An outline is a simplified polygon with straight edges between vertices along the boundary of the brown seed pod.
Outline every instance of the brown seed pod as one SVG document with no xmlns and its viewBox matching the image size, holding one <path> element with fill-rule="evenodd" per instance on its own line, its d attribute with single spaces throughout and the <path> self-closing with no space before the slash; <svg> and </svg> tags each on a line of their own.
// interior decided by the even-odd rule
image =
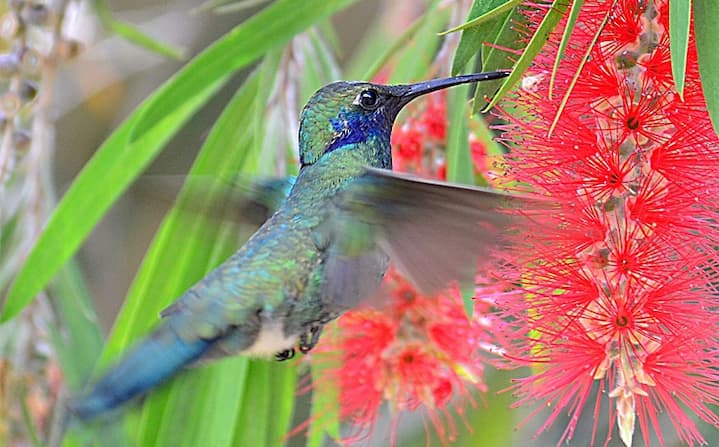
<svg viewBox="0 0 719 447">
<path fill-rule="evenodd" d="M 76 40 L 70 39 L 61 39 L 57 45 L 57 53 L 60 58 L 64 60 L 68 60 L 75 57 L 82 51 L 83 47 L 82 43 Z"/>
<path fill-rule="evenodd" d="M 32 81 L 25 79 L 20 86 L 19 91 L 19 96 L 23 102 L 29 102 L 35 99 L 38 93 L 38 89 L 36 83 Z"/>
</svg>

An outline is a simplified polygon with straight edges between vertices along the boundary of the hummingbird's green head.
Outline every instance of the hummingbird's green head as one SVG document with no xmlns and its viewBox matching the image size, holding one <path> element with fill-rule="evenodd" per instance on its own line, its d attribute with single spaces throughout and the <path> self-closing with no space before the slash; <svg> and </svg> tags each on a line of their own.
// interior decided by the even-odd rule
<svg viewBox="0 0 719 447">
<path fill-rule="evenodd" d="M 302 166 L 314 164 L 324 155 L 342 147 L 364 143 L 370 143 L 383 149 L 372 156 L 376 159 L 367 160 L 372 166 L 382 168 L 391 168 L 390 135 L 393 123 L 400 110 L 414 98 L 441 89 L 460 84 L 497 79 L 507 76 L 508 72 L 497 72 L 481 73 L 438 79 L 412 84 L 388 86 L 363 82 L 336 82 L 323 87 L 314 94 L 305 106 L 301 115 L 299 136 L 300 161 Z"/>
</svg>

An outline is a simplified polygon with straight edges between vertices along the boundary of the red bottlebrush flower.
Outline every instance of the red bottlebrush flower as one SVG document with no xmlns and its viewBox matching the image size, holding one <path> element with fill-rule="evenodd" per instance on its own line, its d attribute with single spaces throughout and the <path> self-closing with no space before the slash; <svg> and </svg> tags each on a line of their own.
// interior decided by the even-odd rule
<svg viewBox="0 0 719 447">
<path fill-rule="evenodd" d="M 402 166 L 409 164 L 416 165 L 421 163 L 423 153 L 425 134 L 416 126 L 412 120 L 407 120 L 409 121 L 394 130 L 391 137 L 391 144 L 394 149 L 394 157 L 399 165 Z"/>
<path fill-rule="evenodd" d="M 701 93 L 693 39 L 690 43 L 684 102 L 674 92 L 669 55 L 668 1 L 618 0 L 614 2 L 587 2 L 581 12 L 555 81 L 555 90 L 550 98 L 548 77 L 537 75 L 551 71 L 563 30 L 556 32 L 531 69 L 532 88 L 521 90 L 508 100 L 506 109 L 526 111 L 520 116 L 507 116 L 502 139 L 512 150 L 508 163 L 512 177 L 552 196 L 562 208 L 538 217 L 546 234 L 534 233 L 521 242 L 527 245 L 505 274 L 519 282 L 524 299 L 502 297 L 498 302 L 508 323 L 502 330 L 511 342 L 505 357 L 509 366 L 533 366 L 533 374 L 518 380 L 514 388 L 519 399 L 515 406 L 534 405 L 551 410 L 540 431 L 546 430 L 563 413 L 571 417 L 559 444 L 576 436 L 577 424 L 584 412 L 594 419 L 594 429 L 581 443 L 595 445 L 602 400 L 609 400 L 610 427 L 626 445 L 632 445 L 637 426 L 645 446 L 653 435 L 664 446 L 663 427 L 658 414 L 665 413 L 682 441 L 692 446 L 705 442 L 690 413 L 719 428 L 719 419 L 709 407 L 719 401 L 719 344 L 717 340 L 717 277 L 719 230 L 715 224 L 719 183 L 719 141 L 711 125 Z M 558 112 L 558 105 L 595 35 L 597 40 L 551 136 L 546 133 Z M 540 18 L 534 11 L 526 16 L 536 26 Z"/>
<path fill-rule="evenodd" d="M 489 168 L 486 145 L 481 141 L 474 139 L 472 135 L 470 135 L 470 150 L 471 156 L 474 166 L 475 172 L 486 172 Z"/>
<path fill-rule="evenodd" d="M 426 130 L 428 136 L 438 142 L 444 143 L 446 139 L 447 124 L 446 107 L 446 92 L 439 91 L 428 96 L 427 100 L 427 104 L 423 115 L 421 121 Z"/>
<path fill-rule="evenodd" d="M 460 395 L 470 399 L 467 386 L 484 391 L 482 351 L 496 351 L 490 331 L 492 325 L 486 314 L 478 309 L 472 321 L 467 318 L 459 292 L 453 289 L 437 297 L 422 296 L 393 269 L 387 274 L 386 287 L 391 296 L 389 308 L 384 310 L 365 309 L 349 312 L 340 319 L 335 337 L 324 337 L 318 348 L 322 352 L 340 352 L 342 359 L 340 366 L 324 370 L 326 381 L 339 384 L 340 417 L 353 423 L 357 432 L 346 441 L 352 443 L 360 440 L 372 430 L 372 425 L 381 404 L 386 401 L 394 418 L 393 428 L 396 429 L 397 418 L 404 412 L 423 410 L 440 438 L 445 442 L 456 436 L 456 428 L 448 412 L 453 396 Z"/>
</svg>

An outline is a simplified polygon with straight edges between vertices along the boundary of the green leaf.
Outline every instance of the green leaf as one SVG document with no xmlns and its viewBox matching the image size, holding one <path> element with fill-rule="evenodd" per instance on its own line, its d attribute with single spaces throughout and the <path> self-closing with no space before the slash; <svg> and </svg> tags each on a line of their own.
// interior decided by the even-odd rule
<svg viewBox="0 0 719 447">
<path fill-rule="evenodd" d="M 507 15 L 511 13 L 512 8 L 499 14 L 489 14 L 492 10 L 498 7 L 504 7 L 514 1 L 492 0 L 488 1 L 484 0 L 475 0 L 468 18 L 470 22 L 478 18 L 486 17 L 486 22 L 485 26 L 468 28 L 463 30 L 453 61 L 451 72 L 453 76 L 458 74 L 463 71 L 470 59 L 479 53 L 485 41 L 491 36 L 495 36 L 498 32 L 498 28 L 504 21 Z"/>
<path fill-rule="evenodd" d="M 181 193 L 177 205 L 166 218 L 145 258 L 108 342 L 103 360 L 118 356 L 135 339 L 158 322 L 157 313 L 236 249 L 232 227 L 228 224 L 218 229 L 216 222 L 197 213 L 184 213 L 186 199 L 191 197 L 193 176 L 213 176 L 230 181 L 241 171 L 250 176 L 263 168 L 255 163 L 259 147 L 251 143 L 255 132 L 265 132 L 261 126 L 237 126 L 252 121 L 257 110 L 266 107 L 268 89 L 260 88 L 260 83 L 273 84 L 271 80 L 260 76 L 267 71 L 260 69 L 249 79 L 232 99 L 213 128 L 190 173 L 189 184 Z M 165 385 L 150 393 L 139 415 L 128 418 L 129 430 L 134 435 L 137 446 L 192 446 L 277 445 L 287 431 L 294 400 L 294 368 L 286 363 L 277 365 L 238 357 L 183 372 Z M 243 442 L 246 436 L 252 437 L 257 444 Z M 272 67 L 276 61 L 270 58 L 266 64 Z M 221 192 L 223 182 L 217 182 L 217 189 Z M 206 189 L 207 194 L 213 194 L 213 189 Z M 265 102 L 260 106 L 258 95 Z"/>
<path fill-rule="evenodd" d="M 719 3 L 708 1 L 694 2 L 694 31 L 696 35 L 697 55 L 699 62 L 699 73 L 701 77 L 704 95 L 715 132 L 719 133 L 719 54 L 716 50 L 716 43 L 719 38 Z"/>
<path fill-rule="evenodd" d="M 552 100 L 554 84 L 557 72 L 564 54 L 566 47 L 570 41 L 571 35 L 584 2 L 584 0 L 575 0 L 572 6 L 571 12 L 563 33 L 562 39 L 558 48 L 549 84 L 549 99 Z"/>
<path fill-rule="evenodd" d="M 242 0 L 244 1 L 239 1 L 225 4 L 225 5 L 215 7 L 213 12 L 217 14 L 223 14 L 236 13 L 251 8 L 253 8 L 267 2 L 269 0 Z"/>
<path fill-rule="evenodd" d="M 511 68 L 513 63 L 511 50 L 520 50 L 522 43 L 519 33 L 516 29 L 517 24 L 527 20 L 516 7 L 506 15 L 497 25 L 492 35 L 486 37 L 492 44 L 482 51 L 482 71 L 490 71 Z M 480 82 L 476 87 L 472 113 L 477 114 L 486 102 L 485 98 L 493 96 L 497 90 L 502 81 Z"/>
<path fill-rule="evenodd" d="M 702 87 L 707 106 L 715 131 L 719 134 L 719 52 L 716 51 L 717 39 L 719 39 L 719 3 L 705 0 L 693 2 L 697 53 Z"/>
<path fill-rule="evenodd" d="M 98 16 L 104 27 L 109 29 L 129 41 L 148 50 L 170 58 L 179 60 L 184 59 L 184 52 L 183 50 L 161 42 L 149 36 L 132 25 L 120 20 L 114 18 L 109 8 L 104 0 L 96 0 L 95 5 Z"/>
<path fill-rule="evenodd" d="M 351 4 L 355 0 L 304 0 L 300 2 L 293 0 L 278 0 L 232 30 L 197 56 L 191 63 L 175 75 L 172 80 L 161 87 L 143 112 L 132 133 L 131 141 L 139 138 L 158 123 L 169 110 L 173 110 L 205 85 L 222 79 L 256 60 L 269 49 L 285 43 L 292 37 L 324 17 Z"/>
<path fill-rule="evenodd" d="M 327 380 L 328 371 L 336 370 L 343 365 L 340 357 L 332 354 L 323 352 L 314 355 L 310 363 L 312 383 L 312 401 L 306 447 L 321 447 L 325 445 L 326 434 L 336 441 L 340 436 L 339 403 L 339 387 L 336 381 Z M 336 324 L 325 326 L 323 337 L 337 337 L 338 328 Z"/>
<path fill-rule="evenodd" d="M 610 18 L 618 0 L 614 0 L 608 9 L 603 20 L 598 27 L 592 40 L 589 44 L 581 60 L 573 77 L 568 86 L 564 96 L 560 103 L 552 123 L 548 131 L 549 137 L 552 134 L 561 117 L 562 113 L 583 70 L 584 66 L 591 56 L 591 52 L 608 21 Z"/>
<path fill-rule="evenodd" d="M 460 434 L 458 441 L 452 445 L 456 447 L 480 447 L 513 446 L 528 445 L 517 438 L 517 422 L 516 417 L 519 412 L 511 408 L 514 399 L 510 391 L 497 392 L 493 390 L 506 390 L 510 388 L 512 382 L 511 374 L 506 371 L 498 371 L 488 367 L 484 380 L 489 391 L 485 396 L 477 397 L 476 400 L 483 403 L 478 406 L 467 411 L 462 417 L 466 418 L 469 427 L 481 428 L 481 432 L 467 432 Z"/>
<path fill-rule="evenodd" d="M 82 386 L 101 352 L 103 343 L 103 339 L 96 313 L 92 306 L 90 299 L 79 270 L 75 262 L 71 261 L 60 271 L 52 286 L 50 295 L 52 299 L 61 324 L 50 326 L 54 347 L 59 359 L 65 381 L 71 390 L 77 390 Z"/>
<path fill-rule="evenodd" d="M 230 254 L 234 247 L 226 247 L 223 253 L 212 256 L 213 246 L 228 237 L 210 219 L 202 216 L 202 204 L 193 203 L 196 213 L 185 213 L 187 197 L 192 197 L 192 176 L 209 176 L 230 180 L 237 176 L 256 149 L 250 144 L 252 127 L 236 125 L 252 119 L 252 107 L 258 87 L 258 77 L 255 72 L 233 97 L 213 127 L 188 176 L 188 184 L 181 192 L 176 205 L 162 223 L 130 289 L 127 299 L 116 321 L 103 355 L 104 360 L 116 356 L 138 336 L 145 333 L 158 321 L 157 317 L 160 311 L 223 259 L 222 255 Z M 204 189 L 209 196 L 222 187 L 221 181 Z"/>
<path fill-rule="evenodd" d="M 185 50 L 160 42 L 144 33 L 142 31 L 130 24 L 116 19 L 111 19 L 106 25 L 110 30 L 131 42 L 146 49 L 166 57 L 178 60 L 185 59 Z"/>
<path fill-rule="evenodd" d="M 308 0 L 298 3 L 291 0 L 278 0 L 264 10 L 238 26 L 186 65 L 183 69 L 148 98 L 138 108 L 104 143 L 77 177 L 59 204 L 11 288 L 0 316 L 0 322 L 6 321 L 21 311 L 42 289 L 58 270 L 76 251 L 92 229 L 110 206 L 182 126 L 223 84 L 234 71 L 248 64 L 274 46 L 286 42 L 293 34 L 302 30 L 317 20 L 351 3 L 354 0 Z"/>
<path fill-rule="evenodd" d="M 475 180 L 473 165 L 468 138 L 469 134 L 467 123 L 467 117 L 465 111 L 469 87 L 465 85 L 456 87 L 447 92 L 447 105 L 449 124 L 447 136 L 447 180 L 451 182 L 473 185 Z M 472 318 L 474 310 L 474 284 L 460 284 L 461 295 L 468 318 Z"/>
<path fill-rule="evenodd" d="M 449 19 L 449 11 L 438 7 L 439 2 L 434 0 L 425 13 L 428 17 L 419 27 L 412 41 L 405 46 L 405 51 L 397 58 L 389 82 L 407 82 L 425 79 L 429 68 L 433 62 L 433 58 L 441 42 L 441 38 L 437 35 L 437 31 L 445 27 Z"/>
<path fill-rule="evenodd" d="M 0 317 L 0 322 L 4 322 L 18 314 L 45 286 L 48 282 L 75 252 L 107 210 L 141 171 L 147 166 L 174 134 L 222 84 L 215 82 L 206 85 L 203 90 L 175 109 L 168 111 L 158 125 L 133 142 L 129 142 L 129 135 L 138 119 L 137 112 L 128 118 L 106 141 L 78 175 L 56 208 L 10 289 Z"/>
<path fill-rule="evenodd" d="M 522 0 L 508 0 L 500 4 L 496 2 L 484 2 L 481 0 L 477 0 L 473 6 L 473 9 L 470 15 L 475 17 L 474 18 L 463 24 L 440 33 L 440 36 L 459 31 L 464 31 L 475 28 L 490 21 L 498 18 L 509 12 L 517 6 Z M 487 12 L 482 12 L 478 14 L 474 14 L 474 12 L 476 7 L 481 7 Z"/>
<path fill-rule="evenodd" d="M 369 80 L 375 77 L 379 72 L 392 57 L 405 47 L 410 40 L 414 38 L 417 33 L 422 27 L 429 15 L 430 14 L 423 14 L 418 18 L 397 38 L 393 44 L 386 48 L 386 49 L 379 57 L 375 58 L 372 64 L 360 78 L 363 80 Z"/>
<path fill-rule="evenodd" d="M 674 81 L 676 89 L 682 99 L 685 81 L 685 76 L 687 60 L 687 52 L 689 39 L 691 15 L 691 10 L 692 0 L 686 0 L 684 1 L 675 1 L 669 2 L 669 20 L 670 48 L 672 71 Z"/>
<path fill-rule="evenodd" d="M 499 90 L 493 97 L 491 101 L 484 109 L 485 112 L 490 109 L 520 80 L 522 76 L 536 56 L 542 49 L 549 38 L 552 32 L 567 12 L 568 4 L 565 0 L 555 0 L 532 37 L 522 55 L 514 66 L 511 74 L 506 78 Z"/>
<path fill-rule="evenodd" d="M 474 184 L 474 171 L 468 138 L 468 130 L 465 110 L 467 102 L 467 98 L 469 87 L 465 85 L 452 88 L 447 93 L 447 105 L 449 124 L 447 138 L 447 181 L 470 185 Z"/>
</svg>

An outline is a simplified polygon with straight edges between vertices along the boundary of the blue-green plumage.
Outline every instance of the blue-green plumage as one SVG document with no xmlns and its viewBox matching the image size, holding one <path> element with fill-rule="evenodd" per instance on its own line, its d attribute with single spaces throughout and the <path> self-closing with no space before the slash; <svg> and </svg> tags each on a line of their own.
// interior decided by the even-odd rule
<svg viewBox="0 0 719 447">
<path fill-rule="evenodd" d="M 83 395 L 74 401 L 71 408 L 82 418 L 91 418 L 118 406 L 137 395 L 143 394 L 187 365 L 212 358 L 236 354 L 260 356 L 282 353 L 287 358 L 296 345 L 303 352 L 313 348 L 322 326 L 377 291 L 390 257 L 419 287 L 430 292 L 472 272 L 481 244 L 494 243 L 494 235 L 476 224 L 482 221 L 499 226 L 506 220 L 496 209 L 507 196 L 473 188 L 429 183 L 391 173 L 390 132 L 398 111 L 414 97 L 453 85 L 503 77 L 507 73 L 487 73 L 399 86 L 338 82 L 320 89 L 309 101 L 302 113 L 299 136 L 301 169 L 286 199 L 241 249 L 185 293 L 162 314 L 162 324 Z"/>
</svg>

